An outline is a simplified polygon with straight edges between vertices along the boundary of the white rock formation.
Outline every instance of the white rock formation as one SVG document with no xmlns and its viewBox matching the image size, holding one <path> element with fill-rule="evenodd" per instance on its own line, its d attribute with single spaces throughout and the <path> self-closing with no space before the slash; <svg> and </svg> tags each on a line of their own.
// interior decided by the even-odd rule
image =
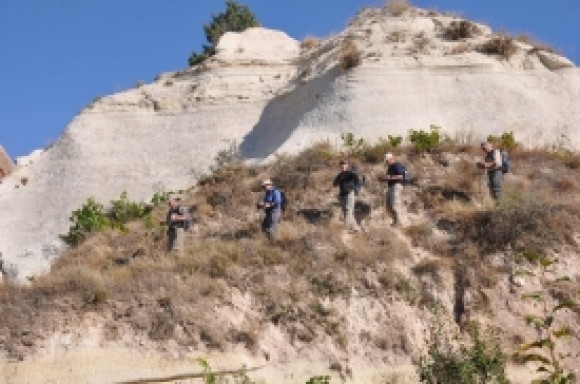
<svg viewBox="0 0 580 384">
<path fill-rule="evenodd" d="M 320 139 L 339 142 L 341 133 L 348 132 L 372 140 L 389 135 L 406 135 L 409 129 L 428 129 L 431 124 L 439 125 L 448 136 L 469 136 L 476 140 L 513 130 L 517 140 L 532 146 L 563 145 L 576 150 L 580 149 L 580 71 L 566 59 L 523 43 L 514 44 L 515 50 L 509 59 L 478 53 L 476 47 L 493 37 L 491 30 L 480 24 L 476 36 L 454 41 L 444 39 L 444 30 L 455 18 L 417 9 L 394 18 L 383 9 L 364 9 L 342 33 L 317 42 L 308 48 L 280 32 L 253 27 L 242 34 L 228 33 L 220 40 L 216 56 L 196 67 L 179 72 L 160 75 L 156 82 L 103 98 L 86 107 L 69 125 L 53 146 L 17 168 L 0 186 L 0 248 L 6 263 L 16 265 L 19 280 L 46 270 L 63 245 L 57 235 L 67 232 L 69 214 L 91 196 L 105 204 L 125 190 L 133 200 L 148 200 L 154 192 L 187 188 L 210 167 L 216 154 L 236 142 L 247 159 L 266 159 L 276 152 L 296 152 Z M 345 40 L 354 41 L 362 57 L 362 64 L 349 70 L 340 68 L 341 46 Z"/>
</svg>

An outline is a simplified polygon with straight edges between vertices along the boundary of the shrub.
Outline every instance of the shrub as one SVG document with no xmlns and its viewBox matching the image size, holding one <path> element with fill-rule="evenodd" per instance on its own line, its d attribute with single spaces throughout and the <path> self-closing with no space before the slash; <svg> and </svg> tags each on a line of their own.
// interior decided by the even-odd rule
<svg viewBox="0 0 580 384">
<path fill-rule="evenodd" d="M 362 56 L 360 51 L 354 42 L 349 39 L 347 39 L 342 42 L 339 61 L 340 61 L 340 65 L 343 70 L 348 70 L 358 66 L 362 63 Z"/>
<path fill-rule="evenodd" d="M 121 195 L 119 200 L 111 200 L 111 208 L 108 214 L 111 225 L 115 228 L 124 229 L 124 224 L 132 220 L 142 218 L 148 214 L 144 203 L 130 201 L 127 196 L 127 192 L 125 190 Z"/>
<path fill-rule="evenodd" d="M 305 383 L 307 384 L 330 384 L 330 376 L 313 376 Z"/>
<path fill-rule="evenodd" d="M 351 154 L 359 152 L 366 146 L 366 144 L 363 138 L 357 138 L 353 133 L 349 132 L 344 134 L 341 134 L 342 144 L 347 150 Z"/>
<path fill-rule="evenodd" d="M 441 137 L 440 128 L 434 125 L 431 125 L 430 132 L 426 132 L 422 130 L 419 131 L 411 130 L 409 134 L 409 140 L 413 145 L 414 149 L 418 152 L 429 152 L 437 148 L 440 143 Z"/>
<path fill-rule="evenodd" d="M 470 21 L 464 20 L 459 21 L 455 20 L 448 24 L 445 28 L 443 33 L 445 38 L 453 41 L 475 37 L 481 33 L 479 27 Z"/>
<path fill-rule="evenodd" d="M 402 142 L 403 139 L 402 136 L 394 136 L 388 135 L 388 140 L 390 145 L 394 148 L 395 148 L 399 147 Z"/>
<path fill-rule="evenodd" d="M 498 36 L 500 37 L 495 37 L 481 44 L 477 47 L 477 51 L 484 54 L 493 55 L 498 55 L 505 60 L 509 60 L 513 55 L 516 51 L 516 47 L 514 43 L 512 38 L 504 36 Z"/>
<path fill-rule="evenodd" d="M 509 150 L 512 150 L 518 147 L 520 145 L 516 141 L 513 131 L 508 132 L 504 132 L 501 136 L 497 136 L 489 135 L 487 141 L 493 145 L 497 148 L 501 148 Z"/>
<path fill-rule="evenodd" d="M 406 0 L 389 0 L 386 6 L 386 8 L 389 13 L 394 16 L 399 16 L 401 15 L 411 7 L 410 1 Z"/>
<path fill-rule="evenodd" d="M 477 323 L 471 323 L 468 328 L 468 333 L 471 343 L 461 343 L 458 348 L 453 348 L 447 335 L 443 335 L 441 330 L 437 330 L 436 335 L 430 341 L 427 355 L 421 358 L 419 366 L 419 375 L 422 383 L 434 384 L 447 383 L 452 384 L 492 383 L 505 384 L 509 383 L 505 373 L 506 363 L 506 358 L 501 352 L 497 338 L 489 332 L 482 336 Z"/>
<path fill-rule="evenodd" d="M 78 244 L 87 237 L 86 236 L 92 232 L 100 230 L 106 226 L 108 222 L 108 220 L 104 212 L 104 208 L 102 204 L 98 203 L 92 198 L 88 198 L 85 204 L 79 209 L 73 212 L 69 220 L 72 222 L 68 233 L 59 237 L 69 245 L 74 246 Z"/>
<path fill-rule="evenodd" d="M 563 360 L 567 357 L 557 351 L 557 344 L 561 339 L 572 335 L 572 330 L 566 326 L 558 326 L 557 317 L 561 310 L 575 310 L 580 308 L 577 303 L 568 298 L 556 299 L 556 304 L 550 305 L 548 298 L 547 287 L 553 287 L 570 282 L 569 277 L 548 278 L 553 272 L 552 268 L 556 261 L 548 257 L 542 251 L 529 251 L 521 253 L 528 261 L 541 268 L 540 278 L 541 286 L 546 291 L 538 291 L 527 293 L 521 297 L 537 302 L 542 310 L 541 315 L 529 314 L 525 316 L 526 323 L 533 326 L 538 332 L 538 339 L 521 345 L 514 356 L 525 362 L 534 362 L 540 364 L 536 372 L 542 372 L 547 376 L 536 382 L 545 383 L 571 384 L 575 382 L 575 375 L 571 372 L 566 372 L 562 366 Z M 530 275 L 535 275 L 532 271 L 526 270 L 521 272 Z"/>
<path fill-rule="evenodd" d="M 145 204 L 130 201 L 127 196 L 127 192 L 122 192 L 119 200 L 112 200 L 110 209 L 106 211 L 102 204 L 98 203 L 92 198 L 87 199 L 87 202 L 79 209 L 73 212 L 69 220 L 73 223 L 70 227 L 68 233 L 59 237 L 70 246 L 76 246 L 87 237 L 90 233 L 102 230 L 109 225 L 114 228 L 125 230 L 124 224 L 132 220 L 149 217 L 149 213 Z"/>
<path fill-rule="evenodd" d="M 301 40 L 300 46 L 301 50 L 307 51 L 315 47 L 320 43 L 320 39 L 310 36 L 306 36 L 302 42 Z"/>
</svg>

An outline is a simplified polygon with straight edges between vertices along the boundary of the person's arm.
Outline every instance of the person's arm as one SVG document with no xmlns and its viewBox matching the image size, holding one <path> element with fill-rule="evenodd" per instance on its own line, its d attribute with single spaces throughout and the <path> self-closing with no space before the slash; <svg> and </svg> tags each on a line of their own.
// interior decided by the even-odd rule
<svg viewBox="0 0 580 384">
<path fill-rule="evenodd" d="M 339 185 L 340 181 L 340 180 L 342 173 L 339 173 L 335 178 L 333 182 L 333 186 L 335 187 Z"/>
<path fill-rule="evenodd" d="M 182 222 L 186 220 L 186 216 L 183 210 L 185 209 L 182 207 L 180 207 L 178 211 L 180 213 L 172 213 L 170 217 L 172 223 L 173 222 Z"/>
</svg>

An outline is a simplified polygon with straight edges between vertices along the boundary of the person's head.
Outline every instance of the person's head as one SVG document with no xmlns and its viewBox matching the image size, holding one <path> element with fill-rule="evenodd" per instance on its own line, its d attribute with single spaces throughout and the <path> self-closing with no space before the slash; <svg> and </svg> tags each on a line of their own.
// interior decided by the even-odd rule
<svg viewBox="0 0 580 384">
<path fill-rule="evenodd" d="M 266 179 L 262 181 L 262 186 L 265 190 L 269 190 L 273 188 L 273 185 L 271 180 L 270 179 Z"/>
<path fill-rule="evenodd" d="M 168 200 L 168 205 L 173 208 L 179 205 L 181 201 L 181 198 L 178 196 L 172 195 L 174 196 L 170 196 Z"/>
<path fill-rule="evenodd" d="M 481 149 L 486 152 L 489 152 L 493 150 L 493 148 L 492 144 L 486 141 L 482 142 L 481 143 Z"/>
<path fill-rule="evenodd" d="M 385 163 L 389 164 L 389 165 L 394 163 L 395 162 L 395 158 L 393 154 L 391 153 L 386 153 L 385 156 Z"/>
<path fill-rule="evenodd" d="M 342 159 L 339 161 L 339 165 L 342 171 L 344 171 L 348 170 L 349 166 L 349 164 L 347 160 L 346 159 Z"/>
</svg>

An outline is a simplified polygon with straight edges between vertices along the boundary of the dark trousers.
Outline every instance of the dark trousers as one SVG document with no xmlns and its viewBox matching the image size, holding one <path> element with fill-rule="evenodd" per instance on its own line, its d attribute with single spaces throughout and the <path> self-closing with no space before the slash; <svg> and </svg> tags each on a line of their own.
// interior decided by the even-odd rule
<svg viewBox="0 0 580 384">
<path fill-rule="evenodd" d="M 270 239 L 274 239 L 275 234 L 276 230 L 281 214 L 281 208 L 273 208 L 265 210 L 265 215 L 262 222 L 262 231 L 265 232 Z"/>
<path fill-rule="evenodd" d="M 490 193 L 492 198 L 497 201 L 501 199 L 502 179 L 503 175 L 501 170 L 496 170 L 488 172 L 488 185 Z"/>
</svg>

